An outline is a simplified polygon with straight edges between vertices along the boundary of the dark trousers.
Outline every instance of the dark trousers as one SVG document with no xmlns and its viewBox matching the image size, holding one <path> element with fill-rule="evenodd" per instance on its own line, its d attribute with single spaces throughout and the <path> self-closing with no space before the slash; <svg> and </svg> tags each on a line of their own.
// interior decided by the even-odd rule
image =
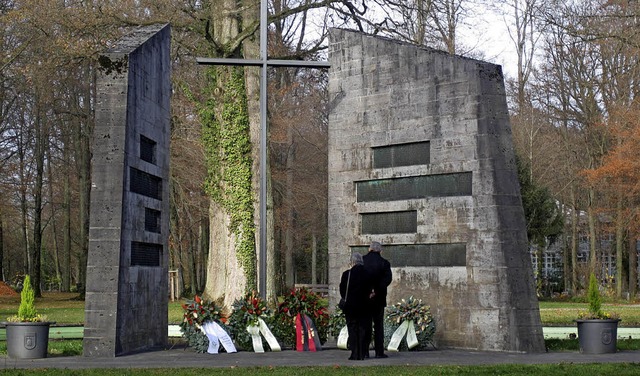
<svg viewBox="0 0 640 376">
<path fill-rule="evenodd" d="M 357 317 L 347 316 L 346 318 L 349 337 L 348 342 L 348 346 L 351 351 L 351 355 L 349 359 L 358 360 L 363 360 L 365 355 L 365 351 L 367 351 L 366 332 L 366 328 L 370 321 L 365 317 Z"/>
<path fill-rule="evenodd" d="M 371 342 L 372 336 L 372 326 L 373 328 L 375 356 L 384 355 L 384 307 L 372 307 L 368 325 L 367 326 L 366 340 L 367 344 L 367 349 Z"/>
</svg>

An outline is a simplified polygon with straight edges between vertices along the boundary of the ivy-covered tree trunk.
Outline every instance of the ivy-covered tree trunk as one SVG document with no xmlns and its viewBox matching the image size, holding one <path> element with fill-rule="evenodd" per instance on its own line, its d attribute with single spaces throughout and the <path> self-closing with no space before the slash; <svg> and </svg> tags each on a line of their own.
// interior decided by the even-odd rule
<svg viewBox="0 0 640 376">
<path fill-rule="evenodd" d="M 229 308 L 234 300 L 257 287 L 256 276 L 256 259 L 253 193 L 252 188 L 252 164 L 250 130 L 243 68 L 219 66 L 208 69 L 209 98 L 201 113 L 208 171 L 207 190 L 211 197 L 210 208 L 210 249 L 205 290 L 205 297 L 220 301 Z"/>
<path fill-rule="evenodd" d="M 260 77 L 258 68 L 218 66 L 208 68 L 208 81 L 205 93 L 207 102 L 200 113 L 203 124 L 203 134 L 208 167 L 208 192 L 211 196 L 210 211 L 210 244 L 204 295 L 210 299 L 219 301 L 228 307 L 246 292 L 258 288 L 258 259 L 260 212 L 260 126 L 259 105 Z M 259 36 L 247 37 L 244 33 L 257 25 L 259 17 L 259 1 L 215 0 L 207 3 L 210 8 L 211 27 L 207 29 L 207 37 L 214 49 L 213 56 L 255 59 L 259 57 Z M 271 195 L 267 194 L 267 237 L 269 266 L 266 274 L 272 276 L 276 275 L 273 263 L 273 229 Z M 275 296 L 275 285 L 272 278 L 267 278 L 267 297 Z M 271 189 L 267 182 L 267 193 Z"/>
</svg>

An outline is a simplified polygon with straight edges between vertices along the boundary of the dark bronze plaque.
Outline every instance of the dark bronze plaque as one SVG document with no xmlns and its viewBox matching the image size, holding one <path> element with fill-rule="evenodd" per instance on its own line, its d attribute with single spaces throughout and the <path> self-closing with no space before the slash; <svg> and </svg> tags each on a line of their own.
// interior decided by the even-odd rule
<svg viewBox="0 0 640 376">
<path fill-rule="evenodd" d="M 422 142 L 393 145 L 372 148 L 373 150 L 373 168 L 382 168 L 417 165 L 426 165 L 430 163 L 430 142 L 428 141 Z"/>
<path fill-rule="evenodd" d="M 136 193 L 159 200 L 162 200 L 162 180 L 161 178 L 131 167 L 130 170 L 130 191 Z"/>
<path fill-rule="evenodd" d="M 143 266 L 160 267 L 160 261 L 163 248 L 161 244 L 138 242 L 131 242 L 131 266 Z"/>
<path fill-rule="evenodd" d="M 156 160 L 155 154 L 156 148 L 156 142 L 146 137 L 141 135 L 140 138 L 140 158 L 145 161 L 150 163 L 155 164 Z"/>
<path fill-rule="evenodd" d="M 356 188 L 357 202 L 389 201 L 415 199 L 431 197 L 464 196 L 472 195 L 472 172 L 458 173 L 431 175 L 375 180 L 356 182 Z"/>
<path fill-rule="evenodd" d="M 368 213 L 361 214 L 362 219 L 361 234 L 410 233 L 415 233 L 417 230 L 417 211 L 400 211 L 396 212 Z"/>
<path fill-rule="evenodd" d="M 160 211 L 148 208 L 145 208 L 145 231 L 156 233 L 161 233 L 161 213 Z"/>
<path fill-rule="evenodd" d="M 419 244 L 383 245 L 382 256 L 388 260 L 392 267 L 443 267 L 466 266 L 466 243 L 438 243 L 436 244 Z M 358 252 L 364 255 L 368 252 L 368 246 L 352 246 L 350 252 Z"/>
</svg>

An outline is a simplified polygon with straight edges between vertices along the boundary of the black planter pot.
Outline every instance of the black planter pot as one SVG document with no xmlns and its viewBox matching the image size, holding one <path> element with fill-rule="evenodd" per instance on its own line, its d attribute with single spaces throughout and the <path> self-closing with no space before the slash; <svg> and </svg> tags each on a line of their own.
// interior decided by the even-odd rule
<svg viewBox="0 0 640 376">
<path fill-rule="evenodd" d="M 47 354 L 49 334 L 49 329 L 52 322 L 4 322 L 2 323 L 6 328 L 7 355 L 11 358 L 26 359 L 45 358 Z"/>
<path fill-rule="evenodd" d="M 617 351 L 617 330 L 620 319 L 591 319 L 587 320 L 576 320 L 577 324 L 579 345 L 581 353 L 591 354 L 614 353 Z"/>
</svg>

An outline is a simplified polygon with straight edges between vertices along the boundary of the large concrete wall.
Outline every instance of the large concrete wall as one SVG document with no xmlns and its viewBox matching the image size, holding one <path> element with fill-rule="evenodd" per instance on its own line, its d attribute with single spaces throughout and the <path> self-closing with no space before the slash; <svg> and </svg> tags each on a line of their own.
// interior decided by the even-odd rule
<svg viewBox="0 0 640 376">
<path fill-rule="evenodd" d="M 329 120 L 329 263 L 330 296 L 332 305 L 337 302 L 340 274 L 347 268 L 350 252 L 364 252 L 371 241 L 381 241 L 384 247 L 383 255 L 390 260 L 394 277 L 389 292 L 389 305 L 412 295 L 430 306 L 436 322 L 436 344 L 440 347 L 503 351 L 544 352 L 544 345 L 517 176 L 501 66 L 350 31 L 331 30 L 329 57 L 331 65 L 329 87 L 332 109 Z"/>
<path fill-rule="evenodd" d="M 84 343 L 84 356 L 111 357 L 167 344 L 168 334 L 168 264 L 169 202 L 170 74 L 170 29 L 168 25 L 155 25 L 135 29 L 111 49 L 100 55 L 97 84 L 97 95 L 92 172 L 91 209 L 87 274 Z"/>
</svg>

